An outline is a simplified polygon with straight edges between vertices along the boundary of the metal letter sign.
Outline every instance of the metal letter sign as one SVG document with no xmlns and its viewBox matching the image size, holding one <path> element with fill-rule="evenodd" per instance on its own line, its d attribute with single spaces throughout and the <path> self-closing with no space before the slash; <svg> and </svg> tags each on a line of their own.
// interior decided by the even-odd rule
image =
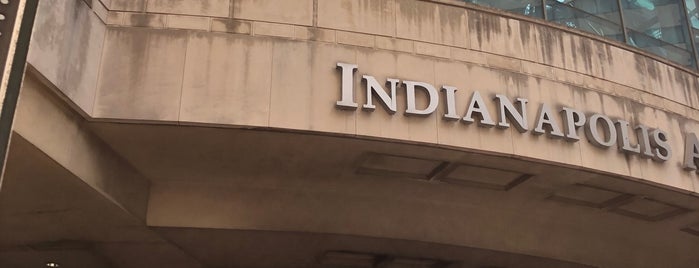
<svg viewBox="0 0 699 268">
<path fill-rule="evenodd" d="M 467 125 L 475 122 L 482 127 L 496 127 L 506 129 L 512 126 L 520 133 L 529 132 L 534 135 L 548 134 L 548 138 L 561 138 L 570 143 L 579 141 L 578 129 L 584 126 L 586 139 L 592 144 L 604 149 L 617 145 L 619 151 L 663 163 L 672 157 L 672 149 L 669 142 L 669 134 L 663 130 L 650 128 L 640 124 L 632 126 L 630 122 L 620 119 L 613 120 L 606 115 L 595 113 L 587 115 L 583 112 L 567 107 L 556 109 L 546 103 L 540 103 L 538 114 L 531 130 L 527 119 L 528 99 L 516 97 L 514 102 L 504 95 L 496 93 L 492 101 L 497 105 L 497 125 L 487 107 L 487 99 L 477 90 L 472 91 L 469 106 L 457 108 L 456 103 L 458 89 L 452 86 L 441 85 L 444 101 L 440 102 L 440 93 L 434 85 L 424 82 L 387 78 L 386 85 L 390 87 L 388 91 L 380 85 L 384 84 L 373 76 L 362 74 L 362 81 L 367 82 L 362 84 L 366 89 L 366 103 L 362 105 L 364 111 L 375 112 L 374 97 L 378 97 L 387 112 L 392 115 L 397 111 L 397 92 L 405 89 L 405 115 L 417 115 L 428 116 L 436 112 L 443 112 L 443 119 L 449 121 L 461 121 Z M 341 100 L 336 102 L 336 108 L 344 110 L 355 110 L 359 105 L 355 100 L 355 72 L 359 70 L 359 65 L 339 62 L 337 65 L 341 72 Z M 689 170 L 699 170 L 699 140 L 693 133 L 687 139 L 687 147 L 685 155 L 685 168 Z M 417 107 L 416 94 L 417 89 L 427 94 L 421 94 L 427 107 Z M 446 106 L 441 110 L 437 109 L 440 103 Z M 459 111 L 465 111 L 465 115 L 461 117 Z"/>
<path fill-rule="evenodd" d="M 0 188 L 1 188 L 8 145 L 16 106 L 23 77 L 30 37 L 38 2 L 38 0 L 0 0 L 0 69 L 0 119 L 0 172 Z"/>
</svg>

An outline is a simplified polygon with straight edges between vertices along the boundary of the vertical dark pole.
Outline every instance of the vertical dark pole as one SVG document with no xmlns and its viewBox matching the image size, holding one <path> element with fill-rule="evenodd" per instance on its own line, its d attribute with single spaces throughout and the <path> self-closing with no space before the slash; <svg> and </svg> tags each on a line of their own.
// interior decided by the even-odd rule
<svg viewBox="0 0 699 268">
<path fill-rule="evenodd" d="M 0 190 L 2 186 L 2 176 L 4 176 L 5 165 L 14 116 L 20 89 L 22 83 L 33 25 L 39 0 L 7 0 L 7 4 L 3 4 L 0 0 L 0 12 L 5 18 L 0 24 L 0 66 L 2 69 L 0 73 L 0 81 L 7 81 L 6 85 L 4 89 L 0 88 L 0 92 L 4 92 L 4 96 L 0 96 L 3 101 L 0 110 L 0 172 Z M 19 24 L 19 28 L 15 27 Z M 3 76 L 7 73 L 7 77 Z"/>
<path fill-rule="evenodd" d="M 697 51 L 692 26 L 691 24 L 689 15 L 690 15 L 688 8 L 685 1 L 684 0 L 680 0 L 682 9 L 683 10 L 685 19 L 684 20 L 685 26 L 687 30 L 686 33 L 688 34 L 687 36 L 689 40 L 692 57 L 693 61 L 692 63 L 692 67 L 696 69 L 698 64 L 697 60 Z"/>
<path fill-rule="evenodd" d="M 618 9 L 620 21 L 620 26 L 622 30 L 623 38 L 623 39 L 625 43 L 629 44 L 629 38 L 626 26 L 625 25 L 625 21 L 623 9 L 623 6 L 621 2 L 623 0 L 617 0 Z"/>
<path fill-rule="evenodd" d="M 542 3 L 541 7 L 543 15 L 542 15 L 544 19 L 545 20 L 549 20 L 546 8 L 546 0 L 541 0 L 541 5 Z"/>
</svg>

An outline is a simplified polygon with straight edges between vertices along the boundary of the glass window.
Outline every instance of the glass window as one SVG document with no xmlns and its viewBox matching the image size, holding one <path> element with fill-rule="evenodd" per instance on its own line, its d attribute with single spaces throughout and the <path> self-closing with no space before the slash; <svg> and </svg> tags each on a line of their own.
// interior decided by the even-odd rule
<svg viewBox="0 0 699 268">
<path fill-rule="evenodd" d="M 699 0 L 685 0 L 686 5 L 687 9 L 687 15 L 691 28 L 691 35 L 694 40 L 696 46 L 699 42 Z M 695 51 L 698 59 L 699 59 L 699 52 Z"/>
<path fill-rule="evenodd" d="M 546 14 L 548 20 L 574 28 L 586 31 L 591 33 L 624 42 L 623 31 L 621 25 L 621 20 L 617 2 L 610 0 L 546 0 Z"/>
<path fill-rule="evenodd" d="M 632 45 L 647 51 L 677 62 L 684 65 L 694 65 L 692 54 L 690 53 L 691 47 L 688 34 L 682 0 L 621 0 L 623 11 L 625 25 L 627 29 L 628 38 L 627 42 Z"/>
<path fill-rule="evenodd" d="M 687 8 L 687 15 L 689 19 L 691 26 L 695 29 L 699 29 L 699 10 L 697 10 L 697 7 L 699 7 L 699 0 L 685 0 Z"/>
<path fill-rule="evenodd" d="M 678 47 L 670 43 L 654 38 L 643 33 L 637 32 L 632 30 L 628 30 L 629 35 L 636 44 L 642 44 L 643 46 L 636 46 L 646 51 L 678 63 L 687 66 L 694 66 L 694 62 L 692 54 L 689 50 Z"/>
<path fill-rule="evenodd" d="M 545 18 L 553 22 L 618 41 L 626 41 L 628 44 L 686 66 L 696 67 L 695 59 L 699 59 L 699 51 L 693 51 L 693 47 L 699 45 L 699 0 L 463 0 L 471 3 L 495 8 L 511 12 L 539 18 Z"/>
<path fill-rule="evenodd" d="M 465 0 L 468 2 L 484 6 L 487 6 L 529 16 L 534 17 L 543 18 L 543 13 L 541 8 L 542 0 Z"/>
</svg>

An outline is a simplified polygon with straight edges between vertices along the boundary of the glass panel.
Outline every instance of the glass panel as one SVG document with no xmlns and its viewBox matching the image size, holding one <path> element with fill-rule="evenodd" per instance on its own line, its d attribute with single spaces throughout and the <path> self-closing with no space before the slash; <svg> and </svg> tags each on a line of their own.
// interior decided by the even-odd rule
<svg viewBox="0 0 699 268">
<path fill-rule="evenodd" d="M 656 38 L 640 32 L 629 30 L 628 33 L 630 38 L 629 43 L 646 51 L 657 55 L 675 62 L 685 66 L 695 66 L 691 51 L 679 47 L 671 43 L 665 42 Z"/>
<path fill-rule="evenodd" d="M 465 0 L 468 2 L 484 6 L 487 6 L 529 16 L 534 17 L 543 18 L 543 13 L 541 9 L 542 0 Z"/>
<path fill-rule="evenodd" d="M 699 44 L 699 29 L 692 28 L 692 35 L 694 39 L 695 45 Z M 699 59 L 699 51 L 695 51 L 696 59 Z"/>
<path fill-rule="evenodd" d="M 697 7 L 699 7 L 699 0 L 684 0 L 687 5 L 687 17 L 689 18 L 689 22 L 694 29 L 699 29 L 699 10 L 697 10 Z"/>
<path fill-rule="evenodd" d="M 691 49 L 688 36 L 688 29 L 686 29 L 685 16 L 682 6 L 681 0 L 621 0 L 624 14 L 625 23 L 626 27 L 634 31 L 629 31 L 629 38 L 628 43 L 635 46 L 643 48 L 648 48 L 653 42 L 648 41 L 648 37 L 660 40 L 684 49 Z"/>
<path fill-rule="evenodd" d="M 696 47 L 699 43 L 699 0 L 685 0 L 686 5 L 687 9 L 687 16 L 689 20 L 690 27 L 692 28 L 691 33 L 691 38 L 693 38 Z M 699 59 L 699 51 L 695 51 L 695 55 L 696 55 L 695 59 Z"/>
<path fill-rule="evenodd" d="M 695 67 L 694 56 L 695 52 L 699 57 L 699 52 L 692 51 L 691 37 L 699 44 L 699 0 L 544 0 L 463 0 L 471 3 L 495 8 L 534 17 L 543 18 L 546 11 L 547 20 L 618 41 L 624 41 L 624 31 L 621 26 L 623 13 L 623 23 L 626 27 L 627 43 L 680 64 Z M 688 29 L 687 18 L 692 28 Z M 684 4 L 688 10 L 684 11 Z M 541 6 L 544 1 L 545 7 Z"/>
<path fill-rule="evenodd" d="M 583 30 L 598 35 L 623 42 L 623 32 L 620 23 L 620 14 L 618 11 L 618 5 L 615 1 L 607 0 L 547 0 L 546 9 L 548 20 L 573 28 Z"/>
<path fill-rule="evenodd" d="M 699 10 L 697 10 L 697 7 L 699 7 L 699 0 L 685 0 L 687 8 L 687 15 L 689 19 L 691 26 L 696 29 L 699 29 Z"/>
</svg>

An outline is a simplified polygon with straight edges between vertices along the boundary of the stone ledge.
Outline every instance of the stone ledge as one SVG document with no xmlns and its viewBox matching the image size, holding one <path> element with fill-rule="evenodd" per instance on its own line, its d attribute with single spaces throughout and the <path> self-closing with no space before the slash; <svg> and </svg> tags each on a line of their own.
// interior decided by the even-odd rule
<svg viewBox="0 0 699 268">
<path fill-rule="evenodd" d="M 418 54 L 436 57 L 443 58 L 450 58 L 451 54 L 450 47 L 442 45 L 438 45 L 422 42 L 415 42 L 415 52 Z"/>
<path fill-rule="evenodd" d="M 315 41 L 328 42 L 332 43 L 336 42 L 336 30 L 318 28 L 301 26 L 294 26 L 294 38 L 301 40 L 310 40 Z"/>
<path fill-rule="evenodd" d="M 369 47 L 375 47 L 375 36 L 373 35 L 359 33 L 340 31 L 336 33 L 337 42 L 341 44 L 352 45 L 356 46 Z"/>
<path fill-rule="evenodd" d="M 253 34 L 256 35 L 272 36 L 279 37 L 290 38 L 294 38 L 294 25 L 263 22 L 254 21 L 252 25 L 253 25 Z"/>
<path fill-rule="evenodd" d="M 415 50 L 415 41 L 403 39 L 392 38 L 381 36 L 376 36 L 376 48 L 396 51 L 409 53 L 413 53 Z"/>
<path fill-rule="evenodd" d="M 124 17 L 122 23 L 126 26 L 140 27 L 161 28 L 165 28 L 166 24 L 166 19 L 167 19 L 166 15 L 155 14 L 135 13 L 124 13 Z"/>
<path fill-rule="evenodd" d="M 212 32 L 223 32 L 241 34 L 252 34 L 252 23 L 248 21 L 244 21 L 227 19 L 212 19 L 211 22 L 211 28 L 210 28 Z"/>
<path fill-rule="evenodd" d="M 210 26 L 210 18 L 208 17 L 186 16 L 182 15 L 167 15 L 167 27 L 170 28 L 182 29 L 201 30 L 208 31 Z"/>
</svg>

